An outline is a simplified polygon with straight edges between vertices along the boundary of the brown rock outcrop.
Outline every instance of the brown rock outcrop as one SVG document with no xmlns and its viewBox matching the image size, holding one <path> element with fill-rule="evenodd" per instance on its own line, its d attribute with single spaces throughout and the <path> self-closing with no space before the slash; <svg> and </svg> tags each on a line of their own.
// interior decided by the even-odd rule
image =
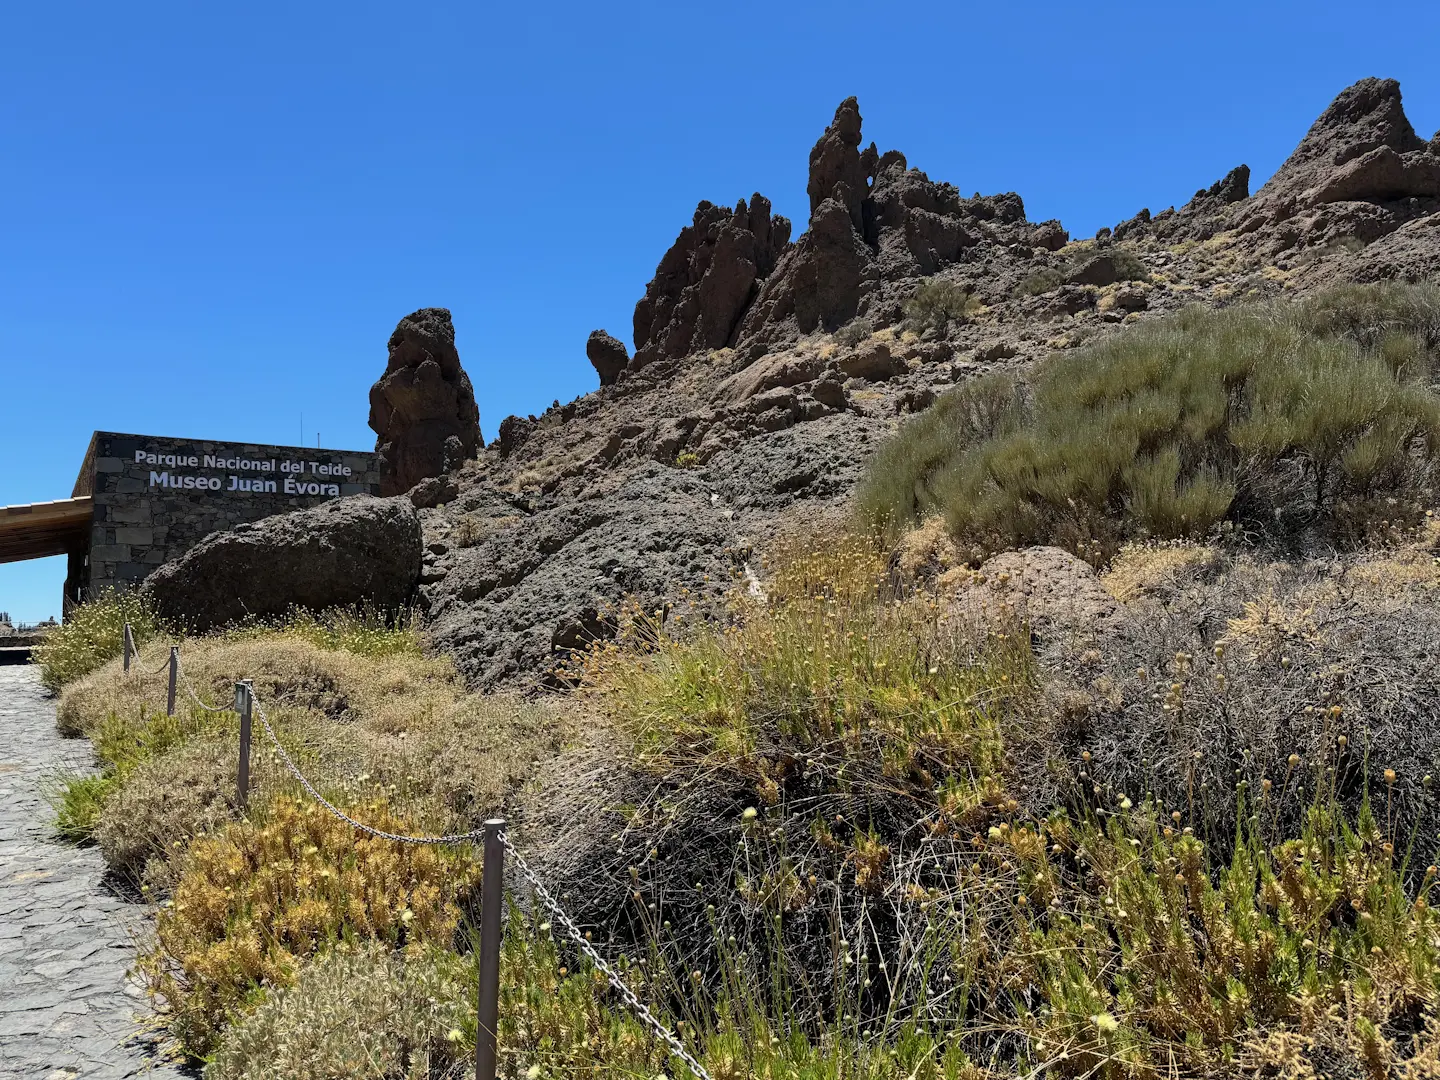
<svg viewBox="0 0 1440 1080">
<path fill-rule="evenodd" d="M 855 97 L 841 102 L 833 119 L 811 151 L 808 190 L 811 204 L 810 226 L 767 279 L 741 325 L 736 341 L 740 346 L 767 345 L 820 329 L 832 330 L 858 315 L 883 306 L 893 317 L 915 277 L 929 275 L 957 261 L 986 234 L 1017 244 L 1031 242 L 1035 231 L 1025 224 L 1023 202 L 1014 194 L 964 199 L 952 185 L 932 182 L 923 171 L 909 167 L 903 154 L 893 150 L 880 155 L 873 144 L 861 151 L 861 115 Z M 1057 221 L 1041 235 L 1048 244 L 1064 232 Z"/>
<path fill-rule="evenodd" d="M 708 349 L 738 346 L 752 359 L 773 345 L 819 329 L 833 330 L 858 315 L 873 311 L 893 321 L 918 276 L 930 275 L 964 258 L 967 250 L 988 239 L 1023 248 L 1034 241 L 1052 250 L 1069 240 L 1059 222 L 1048 222 L 1038 232 L 1025 223 L 1023 202 L 1014 194 L 964 199 L 952 185 L 933 182 L 896 150 L 880 155 L 873 143 L 861 150 L 861 114 L 855 97 L 843 101 L 810 153 L 807 188 L 811 211 L 807 230 L 796 244 L 789 244 L 790 222 L 770 212 L 770 203 L 758 194 L 732 211 L 703 201 L 663 259 L 634 312 L 634 369 Z"/>
<path fill-rule="evenodd" d="M 1354 261 L 1346 270 L 1345 279 L 1363 282 L 1397 280 L 1415 283 L 1440 280 L 1440 213 L 1433 213 L 1409 222 L 1366 247 L 1354 257 Z"/>
<path fill-rule="evenodd" d="M 1372 200 L 1387 201 L 1415 197 L 1423 198 L 1440 196 L 1440 157 L 1427 153 L 1401 154 L 1387 146 L 1382 146 L 1348 162 L 1332 173 L 1307 193 L 1310 202 L 1318 204 L 1342 201 Z"/>
<path fill-rule="evenodd" d="M 369 426 L 377 433 L 376 451 L 378 455 L 382 496 L 402 494 L 422 480 L 450 471 L 484 447 L 479 427 L 479 415 L 470 381 L 462 367 L 455 344 L 455 332 L 448 308 L 425 308 L 403 318 L 389 339 L 386 371 L 370 390 Z"/>
<path fill-rule="evenodd" d="M 837 365 L 840 371 L 848 376 L 874 381 L 884 381 L 907 370 L 904 362 L 892 354 L 888 346 L 882 342 L 872 341 L 862 345 L 853 353 L 841 357 Z"/>
<path fill-rule="evenodd" d="M 1316 120 L 1300 143 L 1281 167 L 1256 194 L 1261 199 L 1280 194 L 1295 195 L 1321 187 L 1335 171 L 1349 162 L 1382 147 L 1399 154 L 1423 152 L 1427 145 L 1416 134 L 1404 112 L 1399 83 L 1393 79 L 1366 78 L 1343 90 Z"/>
<path fill-rule="evenodd" d="M 1322 246 L 1341 239 L 1368 242 L 1389 234 L 1415 218 L 1440 211 L 1440 151 L 1417 135 L 1403 111 L 1398 82 L 1368 77 L 1343 90 L 1317 119 L 1282 167 L 1250 198 L 1248 166 L 1239 166 L 1210 188 L 1201 190 L 1179 211 L 1171 210 L 1151 218 L 1147 210 L 1114 228 L 1113 239 L 1207 239 L 1224 230 L 1236 229 L 1250 246 L 1273 258 L 1290 248 Z"/>
<path fill-rule="evenodd" d="M 765 329 L 787 322 L 801 333 L 810 333 L 818 328 L 835 329 L 857 315 L 862 296 L 873 290 L 876 277 L 873 254 L 854 225 L 845 202 L 827 197 L 812 214 L 810 226 L 799 242 L 788 250 L 746 316 L 739 333 L 740 340 L 763 338 Z"/>
<path fill-rule="evenodd" d="M 1051 251 L 1057 251 L 1069 242 L 1069 235 L 1058 220 L 1052 219 L 1041 223 L 1036 226 L 1030 238 L 1030 243 L 1044 250 Z"/>
<path fill-rule="evenodd" d="M 857 99 L 853 96 L 840 103 L 832 122 L 810 152 L 807 189 L 812 220 L 821 204 L 828 199 L 833 199 L 845 208 L 856 230 L 863 230 L 862 203 L 874 170 L 876 151 L 873 142 L 863 157 L 858 149 L 861 139 L 861 118 Z"/>
<path fill-rule="evenodd" d="M 629 353 L 622 342 L 601 328 L 590 333 L 586 348 L 587 356 L 598 375 L 602 386 L 612 385 L 626 368 L 630 360 Z"/>
<path fill-rule="evenodd" d="M 1388 234 L 1414 218 L 1440 210 L 1440 159 L 1415 132 L 1403 110 L 1399 83 L 1369 77 L 1345 89 L 1317 119 L 1291 156 L 1250 201 L 1240 206 L 1232 222 L 1243 234 L 1259 234 L 1258 241 L 1273 250 L 1324 243 L 1345 235 L 1370 240 Z"/>
<path fill-rule="evenodd" d="M 633 323 L 636 352 L 630 367 L 639 368 L 659 360 L 680 358 L 696 351 L 725 347 L 753 297 L 758 283 L 771 273 L 789 241 L 791 226 L 787 218 L 771 214 L 771 202 L 756 192 L 748 204 L 742 199 L 733 210 L 703 201 L 698 205 L 691 225 L 684 228 L 660 262 L 643 298 L 636 305 Z"/>
</svg>

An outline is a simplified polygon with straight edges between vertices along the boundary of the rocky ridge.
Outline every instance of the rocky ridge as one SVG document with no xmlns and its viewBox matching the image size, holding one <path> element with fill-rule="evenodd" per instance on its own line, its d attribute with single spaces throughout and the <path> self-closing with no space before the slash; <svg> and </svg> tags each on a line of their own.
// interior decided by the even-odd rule
<svg viewBox="0 0 1440 1080">
<path fill-rule="evenodd" d="M 608 607 L 628 595 L 651 607 L 674 601 L 685 588 L 694 598 L 715 597 L 748 573 L 751 550 L 800 518 L 825 513 L 850 491 L 874 445 L 954 383 L 1000 368 L 1015 368 L 1184 306 L 1301 295 L 1334 281 L 1425 280 L 1440 270 L 1440 140 L 1422 141 L 1404 116 L 1397 83 L 1367 78 L 1339 94 L 1276 175 L 1251 196 L 1249 168 L 1241 164 L 1178 209 L 1141 213 L 1092 239 L 1072 241 L 1059 221 L 1028 222 L 1019 194 L 963 196 L 909 165 L 902 153 L 862 145 L 860 105 L 844 101 L 810 153 L 810 220 L 798 240 L 759 194 L 731 209 L 703 202 L 663 259 L 636 308 L 633 358 L 618 339 L 598 330 L 586 346 L 602 382 L 599 390 L 537 416 L 505 418 L 496 441 L 454 471 L 439 503 L 433 486 L 416 489 L 427 545 L 420 586 L 431 636 L 478 686 L 544 679 L 569 649 L 609 632 Z M 906 319 L 906 305 L 922 284 L 938 282 L 969 300 L 964 314 L 936 321 Z"/>
</svg>

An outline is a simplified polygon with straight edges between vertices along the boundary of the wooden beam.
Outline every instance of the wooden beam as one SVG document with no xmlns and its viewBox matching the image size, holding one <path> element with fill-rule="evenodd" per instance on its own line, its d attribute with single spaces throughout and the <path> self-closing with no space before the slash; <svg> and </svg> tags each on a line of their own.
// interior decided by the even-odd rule
<svg viewBox="0 0 1440 1080">
<path fill-rule="evenodd" d="M 89 495 L 65 500 L 0 507 L 0 563 L 64 554 L 85 548 L 89 543 L 94 500 Z"/>
</svg>

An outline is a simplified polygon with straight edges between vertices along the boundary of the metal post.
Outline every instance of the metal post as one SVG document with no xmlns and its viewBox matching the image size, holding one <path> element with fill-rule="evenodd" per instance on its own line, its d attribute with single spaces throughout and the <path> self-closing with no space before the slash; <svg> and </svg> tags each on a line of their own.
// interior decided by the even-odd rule
<svg viewBox="0 0 1440 1080">
<path fill-rule="evenodd" d="M 167 717 L 173 717 L 176 700 L 179 659 L 179 646 L 171 645 L 168 674 L 167 703 L 166 713 Z"/>
<path fill-rule="evenodd" d="M 241 716 L 239 759 L 237 779 L 237 800 L 241 811 L 247 810 L 250 781 L 250 753 L 253 691 L 250 681 L 235 682 L 235 711 Z"/>
<path fill-rule="evenodd" d="M 478 1018 L 476 1044 L 476 1080 L 495 1080 L 497 1056 L 499 969 L 502 926 L 504 848 L 501 838 L 506 819 L 496 818 L 485 821 L 484 855 L 482 885 L 481 938 L 478 962 Z"/>
<path fill-rule="evenodd" d="M 123 669 L 126 674 L 130 671 L 132 653 L 134 650 L 134 643 L 131 625 L 127 622 L 123 626 L 122 644 L 123 664 Z"/>
</svg>

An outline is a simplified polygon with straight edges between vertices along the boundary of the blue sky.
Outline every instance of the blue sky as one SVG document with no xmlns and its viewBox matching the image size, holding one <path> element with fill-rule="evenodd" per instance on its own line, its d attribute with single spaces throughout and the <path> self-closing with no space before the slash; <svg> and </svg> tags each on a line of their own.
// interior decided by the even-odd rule
<svg viewBox="0 0 1440 1080">
<path fill-rule="evenodd" d="M 835 3 L 607 4 L 74 4 L 62 2 L 0 6 L 0 439 L 0 505 L 68 496 L 90 432 L 97 428 L 225 439 L 368 448 L 367 390 L 384 366 L 386 337 L 400 317 L 422 305 L 450 306 L 488 439 L 508 412 L 536 412 L 594 388 L 583 341 L 598 326 L 629 340 L 631 312 L 659 258 L 701 198 L 729 203 L 758 189 L 804 229 L 806 154 L 843 96 L 858 94 L 868 138 L 966 192 L 1019 191 L 1033 220 L 1059 216 L 1074 235 L 1183 200 L 1243 160 L 1263 182 L 1340 88 L 1368 74 L 1399 78 L 1412 122 L 1427 137 L 1440 126 L 1440 4 L 1401 0 L 1373 19 L 1342 3 L 1051 3 L 891 5 Z M 28 621 L 58 613 L 62 560 L 0 565 L 0 608 Z"/>
</svg>

